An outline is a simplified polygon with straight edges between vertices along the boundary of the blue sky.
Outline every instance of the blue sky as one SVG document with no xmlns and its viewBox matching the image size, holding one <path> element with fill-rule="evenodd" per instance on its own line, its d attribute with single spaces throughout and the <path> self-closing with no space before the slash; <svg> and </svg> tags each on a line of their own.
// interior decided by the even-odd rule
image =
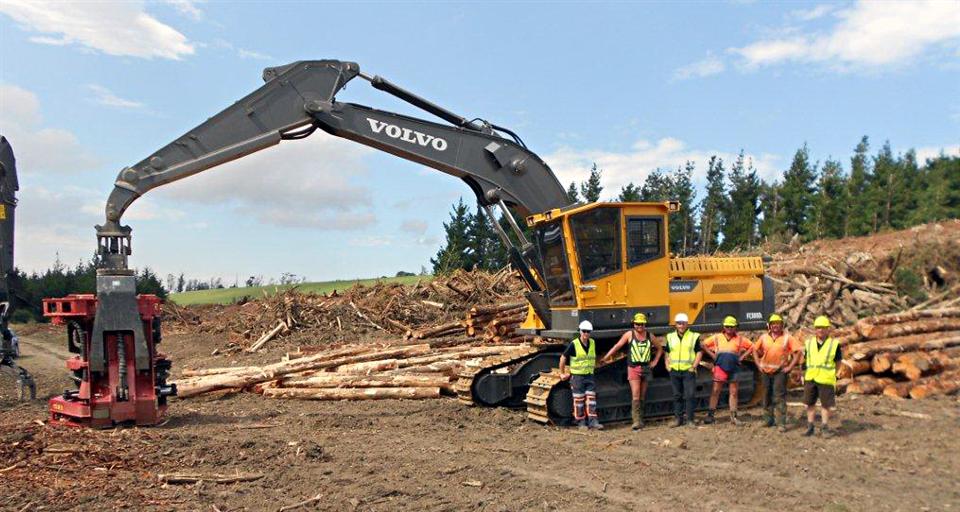
<svg viewBox="0 0 960 512">
<path fill-rule="evenodd" d="M 22 175 L 16 252 L 19 266 L 28 270 L 48 267 L 57 253 L 67 264 L 89 256 L 95 248 L 93 224 L 102 222 L 104 203 L 118 170 L 138 161 L 259 86 L 262 68 L 302 59 L 348 59 L 466 117 L 481 117 L 516 130 L 565 182 L 582 179 L 593 160 L 601 166 L 610 196 L 628 181 L 641 182 L 654 167 L 672 168 L 691 158 L 701 173 L 711 153 L 729 158 L 743 148 L 764 176 L 773 176 L 788 165 L 793 152 L 806 141 L 816 159 L 839 157 L 845 162 L 862 134 L 878 145 L 888 138 L 897 152 L 916 147 L 921 157 L 960 150 L 960 2 L 804 3 L 747 2 L 598 4 L 506 3 L 133 2 L 77 3 L 4 0 L 0 5 L 0 131 L 12 141 Z M 418 271 L 437 250 L 450 204 L 470 190 L 449 176 L 319 132 L 306 140 L 290 142 L 146 194 L 123 217 L 134 229 L 132 265 L 201 278 L 219 276 L 229 283 L 255 273 L 269 277 L 291 272 L 315 280 L 390 275 L 399 270 Z M 410 107 L 356 79 L 337 99 L 420 116 Z"/>
</svg>

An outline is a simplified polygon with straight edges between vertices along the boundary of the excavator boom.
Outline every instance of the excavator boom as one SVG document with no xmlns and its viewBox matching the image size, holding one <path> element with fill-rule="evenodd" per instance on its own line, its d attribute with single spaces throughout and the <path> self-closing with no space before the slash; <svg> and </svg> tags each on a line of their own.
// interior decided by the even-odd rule
<svg viewBox="0 0 960 512">
<path fill-rule="evenodd" d="M 524 216 L 566 206 L 569 202 L 563 188 L 545 162 L 518 142 L 501 136 L 488 125 L 471 122 L 408 92 L 379 77 L 362 76 L 356 63 L 331 60 L 297 62 L 263 71 L 264 85 L 135 165 L 120 171 L 106 206 L 107 222 L 117 222 L 135 199 L 153 188 L 184 178 L 287 140 L 303 138 L 319 128 L 331 134 L 352 140 L 434 168 L 462 179 L 469 185 L 482 205 L 495 205 L 501 200 Z M 376 87 L 456 124 L 450 126 L 352 104 L 337 102 L 334 96 L 358 75 L 366 78 Z"/>
</svg>

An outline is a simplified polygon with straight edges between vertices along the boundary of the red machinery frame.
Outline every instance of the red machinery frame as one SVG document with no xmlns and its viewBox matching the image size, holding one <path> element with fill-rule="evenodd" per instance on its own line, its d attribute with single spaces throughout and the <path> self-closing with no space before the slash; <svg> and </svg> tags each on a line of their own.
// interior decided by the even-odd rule
<svg viewBox="0 0 960 512">
<path fill-rule="evenodd" d="M 155 348 L 160 339 L 159 332 L 162 300 L 154 295 L 137 295 L 137 303 L 151 364 L 149 370 L 137 371 L 134 356 L 134 334 L 130 332 L 105 332 L 102 340 L 91 340 L 97 308 L 97 297 L 92 294 L 72 294 L 63 298 L 42 300 L 44 315 L 57 325 L 68 326 L 68 348 L 77 355 L 67 360 L 66 365 L 73 373 L 79 384 L 78 390 L 69 390 L 49 400 L 50 422 L 77 427 L 107 428 L 122 424 L 134 424 L 140 426 L 157 425 L 165 415 L 167 397 L 175 394 L 175 387 L 166 384 L 171 362 Z M 86 355 L 91 353 L 91 343 L 103 343 L 106 371 L 92 371 Z"/>
</svg>

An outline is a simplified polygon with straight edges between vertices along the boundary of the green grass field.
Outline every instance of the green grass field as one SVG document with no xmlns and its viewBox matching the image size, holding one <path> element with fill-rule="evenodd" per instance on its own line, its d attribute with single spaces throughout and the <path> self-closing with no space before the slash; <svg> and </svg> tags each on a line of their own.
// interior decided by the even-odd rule
<svg viewBox="0 0 960 512">
<path fill-rule="evenodd" d="M 343 291 L 357 284 L 372 285 L 378 282 L 390 283 L 413 284 L 419 280 L 424 282 L 433 276 L 405 276 L 401 277 L 379 278 L 355 280 L 343 280 L 305 283 L 297 285 L 280 285 L 240 288 L 231 288 L 204 290 L 170 294 L 169 299 L 180 306 L 204 304 L 227 304 L 232 303 L 245 296 L 256 298 L 262 297 L 264 293 L 269 295 L 296 286 L 300 291 L 316 293 L 328 293 L 335 290 Z"/>
</svg>

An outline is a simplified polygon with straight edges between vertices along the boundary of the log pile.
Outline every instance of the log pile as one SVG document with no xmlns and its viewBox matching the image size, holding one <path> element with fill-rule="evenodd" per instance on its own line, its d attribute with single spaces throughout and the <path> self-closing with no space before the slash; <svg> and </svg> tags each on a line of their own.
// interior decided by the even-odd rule
<svg viewBox="0 0 960 512">
<path fill-rule="evenodd" d="M 843 359 L 838 370 L 838 376 L 847 393 L 876 394 L 897 398 L 920 398 L 956 392 L 960 387 L 960 308 L 942 308 L 938 309 L 913 310 L 864 318 L 851 327 L 838 331 L 838 336 L 843 344 Z"/>
<path fill-rule="evenodd" d="M 917 226 L 908 230 L 879 234 L 867 237 L 836 240 L 821 240 L 802 245 L 798 242 L 782 247 L 768 246 L 764 250 L 773 252 L 766 272 L 775 282 L 777 309 L 793 327 L 808 326 L 817 315 L 827 315 L 837 324 L 851 325 L 861 318 L 907 310 L 941 309 L 960 306 L 960 231 L 960 221 L 954 221 Z"/>
<path fill-rule="evenodd" d="M 907 300 L 899 295 L 895 285 L 887 280 L 878 280 L 875 275 L 862 266 L 873 260 L 856 253 L 839 264 L 824 262 L 800 265 L 771 266 L 771 276 L 777 286 L 777 309 L 789 325 L 810 325 L 817 315 L 826 315 L 838 323 L 851 324 L 857 321 L 860 316 L 886 313 L 903 310 L 908 306 Z M 843 273 L 838 268 L 844 269 Z"/>
<path fill-rule="evenodd" d="M 329 350 L 313 347 L 289 354 L 282 361 L 262 366 L 246 366 L 183 370 L 181 379 L 176 382 L 179 398 L 187 398 L 221 390 L 252 391 L 270 398 L 289 398 L 323 400 L 363 400 L 393 398 L 420 399 L 437 398 L 444 394 L 452 395 L 454 379 L 467 367 L 480 364 L 484 358 L 532 353 L 538 350 L 530 344 L 476 344 L 470 341 L 452 346 L 432 346 L 428 343 L 406 341 L 390 345 L 352 344 Z"/>
<path fill-rule="evenodd" d="M 477 337 L 486 342 L 495 343 L 518 343 L 535 341 L 533 336 L 515 335 L 516 331 L 527 316 L 527 302 L 512 302 L 510 303 L 472 306 L 466 313 L 464 319 L 422 329 L 418 331 L 410 331 L 405 335 L 411 339 L 422 339 L 456 335 L 463 335 L 469 337 Z"/>
<path fill-rule="evenodd" d="M 295 287 L 240 304 L 199 306 L 184 308 L 169 303 L 165 306 L 166 320 L 173 330 L 228 335 L 228 350 L 258 351 L 276 338 L 289 338 L 294 342 L 308 339 L 329 342 L 354 340 L 369 335 L 399 335 L 419 339 L 468 333 L 475 322 L 481 331 L 487 324 L 471 321 L 470 310 L 480 304 L 498 303 L 515 305 L 521 295 L 522 283 L 515 272 L 505 268 L 499 272 L 469 271 L 458 270 L 448 276 L 426 277 L 412 286 L 393 283 L 379 283 L 372 286 L 357 285 L 343 292 L 336 291 L 325 294 L 303 293 Z M 488 318 L 484 321 L 496 320 L 488 340 L 499 341 L 510 338 L 507 329 L 496 330 L 497 325 L 513 325 L 512 318 Z"/>
</svg>

